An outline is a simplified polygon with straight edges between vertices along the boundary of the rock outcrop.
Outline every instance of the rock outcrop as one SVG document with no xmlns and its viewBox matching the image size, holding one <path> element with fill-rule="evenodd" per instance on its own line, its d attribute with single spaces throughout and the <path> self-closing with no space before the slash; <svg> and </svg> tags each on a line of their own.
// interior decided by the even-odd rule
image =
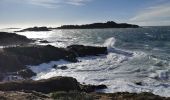
<svg viewBox="0 0 170 100">
<path fill-rule="evenodd" d="M 33 42 L 33 40 L 26 38 L 28 37 L 23 36 L 13 33 L 4 32 L 0 32 L 0 46 L 16 45 L 23 45 L 27 44 L 31 42 Z"/>
<path fill-rule="evenodd" d="M 1 48 L 0 53 L 0 73 L 4 73 L 4 77 L 6 72 L 7 73 L 13 75 L 18 75 L 23 77 L 24 78 L 28 78 L 35 75 L 36 74 L 32 72 L 25 66 L 28 65 L 39 65 L 37 64 L 45 63 L 51 61 L 56 61 L 61 59 L 72 62 L 77 62 L 77 58 L 75 57 L 80 57 L 92 55 L 105 54 L 107 53 L 107 48 L 105 47 L 96 47 L 79 45 L 75 45 L 69 46 L 66 48 L 58 48 L 50 45 L 44 46 L 30 45 L 26 45 L 28 46 L 21 46 L 11 47 Z M 66 67 L 62 67 L 59 69 L 67 69 Z"/>
</svg>

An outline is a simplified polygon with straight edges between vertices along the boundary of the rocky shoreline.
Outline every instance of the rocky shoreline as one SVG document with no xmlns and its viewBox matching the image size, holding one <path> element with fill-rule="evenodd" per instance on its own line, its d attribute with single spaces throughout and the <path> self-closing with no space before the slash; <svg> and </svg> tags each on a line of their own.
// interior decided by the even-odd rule
<svg viewBox="0 0 170 100">
<path fill-rule="evenodd" d="M 42 63 L 46 63 L 52 61 L 57 61 L 62 59 L 73 63 L 78 61 L 77 58 L 77 57 L 81 57 L 95 55 L 106 54 L 107 52 L 107 48 L 105 47 L 97 47 L 78 45 L 72 45 L 65 48 L 60 48 L 54 47 L 50 45 L 44 46 L 32 45 L 28 45 L 26 46 L 22 46 L 10 47 L 2 48 L 0 54 L 0 72 L 4 74 L 5 77 L 5 73 L 10 73 L 14 75 L 17 73 L 18 75 L 19 76 L 23 78 L 29 78 L 35 75 L 32 71 L 28 69 L 26 65 L 37 65 Z"/>
<path fill-rule="evenodd" d="M 94 91 L 101 89 L 105 89 L 108 87 L 104 85 L 97 85 L 99 86 L 91 85 L 83 85 L 78 82 L 77 81 L 77 80 L 71 77 L 63 77 L 59 76 L 57 77 L 51 78 L 49 79 L 36 81 L 28 80 L 22 81 L 2 82 L 0 84 L 0 99 L 3 100 L 14 100 L 13 98 L 15 98 L 15 100 L 144 100 L 170 100 L 170 98 L 161 97 L 153 94 L 151 93 L 138 93 L 140 94 L 123 92 L 119 93 L 97 93 Z"/>
<path fill-rule="evenodd" d="M 12 33 L 0 32 L 0 46 L 3 46 L 3 48 L 0 48 L 0 81 L 1 79 L 0 86 L 0 100 L 57 100 L 145 100 L 170 100 L 170 98 L 161 97 L 150 93 L 142 93 L 138 94 L 134 93 L 109 93 L 111 94 L 103 93 L 96 93 L 96 90 L 101 89 L 105 89 L 108 87 L 102 84 L 97 86 L 93 85 L 89 85 L 81 84 L 75 79 L 71 77 L 62 77 L 60 76 L 44 80 L 33 81 L 33 80 L 29 79 L 37 74 L 33 72 L 25 65 L 37 65 L 46 62 L 52 61 L 56 61 L 62 59 L 73 63 L 78 62 L 77 57 L 94 56 L 103 54 L 107 54 L 107 47 L 98 47 L 78 45 L 71 45 L 65 48 L 58 48 L 50 45 L 42 46 L 29 44 L 35 41 L 19 35 Z M 7 77 L 9 78 L 9 75 L 15 79 L 9 79 L 5 82 L 1 82 Z M 65 66 L 60 69 L 66 69 L 67 67 Z"/>
<path fill-rule="evenodd" d="M 3 48 L 0 48 L 0 80 L 2 81 L 4 76 L 17 76 L 21 78 L 22 79 L 26 79 L 36 75 L 36 74 L 29 69 L 26 65 L 38 65 L 42 63 L 46 63 L 52 61 L 57 61 L 62 59 L 71 62 L 78 62 L 77 57 L 91 56 L 95 55 L 96 56 L 102 54 L 107 54 L 107 48 L 105 47 L 97 47 L 78 45 L 72 45 L 65 48 L 60 48 L 49 45 L 44 46 L 29 44 L 29 43 L 34 41 L 32 40 L 27 38 L 23 36 L 22 36 L 12 33 L 1 32 L 0 35 L 1 39 L 5 41 L 6 39 L 13 38 L 12 36 L 16 37 L 14 39 L 15 41 L 19 41 L 23 43 L 27 43 L 28 44 L 20 45 L 19 46 L 18 42 L 14 42 L 15 45 L 11 46 L 8 44 L 11 44 L 7 42 Z"/>
<path fill-rule="evenodd" d="M 126 92 L 110 93 L 100 93 L 96 92 L 96 90 L 105 89 L 107 89 L 107 86 L 103 85 L 99 85 L 97 86 L 93 85 L 89 85 L 81 84 L 75 79 L 71 77 L 65 77 L 59 76 L 57 77 L 53 77 L 53 78 L 35 81 L 31 80 L 16 81 L 6 82 L 1 82 L 0 85 L 0 100 L 170 100 L 170 98 L 168 97 L 160 97 L 160 96 L 145 92 L 141 93 L 130 93 Z"/>
</svg>

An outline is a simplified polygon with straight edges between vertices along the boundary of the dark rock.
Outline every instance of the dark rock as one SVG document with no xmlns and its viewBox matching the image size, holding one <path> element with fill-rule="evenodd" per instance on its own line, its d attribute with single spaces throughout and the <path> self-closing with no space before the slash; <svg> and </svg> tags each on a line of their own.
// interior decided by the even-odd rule
<svg viewBox="0 0 170 100">
<path fill-rule="evenodd" d="M 45 40 L 42 40 L 38 42 L 42 43 L 51 43 L 49 41 Z"/>
<path fill-rule="evenodd" d="M 98 85 L 97 84 L 96 89 L 106 89 L 108 87 L 105 85 Z"/>
<path fill-rule="evenodd" d="M 19 91 L 23 90 L 30 91 L 35 91 L 44 93 L 48 93 L 56 91 L 67 91 L 76 90 L 80 90 L 79 84 L 76 79 L 69 77 L 54 77 L 56 78 L 45 79 L 47 80 L 31 81 L 33 80 L 26 81 L 22 81 L 6 82 L 0 83 L 0 91 Z"/>
<path fill-rule="evenodd" d="M 21 46 L 11 47 L 1 48 L 0 51 L 0 73 L 18 72 L 19 74 L 20 75 L 25 78 L 30 77 L 35 74 L 30 71 L 30 69 L 29 71 L 25 65 L 37 65 L 42 63 L 46 63 L 50 61 L 56 61 L 62 59 L 72 62 L 76 62 L 78 61 L 76 57 L 79 57 L 91 55 L 106 54 L 107 52 L 107 48 L 105 47 L 96 47 L 79 45 L 75 45 L 69 46 L 66 48 L 58 48 L 50 45 L 44 46 L 30 45 L 26 45 L 28 46 Z M 67 69 L 67 66 L 60 66 L 62 67 L 53 66 L 53 67 L 65 70 Z"/>
<path fill-rule="evenodd" d="M 135 82 L 136 85 L 138 85 L 142 86 L 144 84 L 141 82 Z"/>
<path fill-rule="evenodd" d="M 62 66 L 58 68 L 62 69 L 60 70 L 65 70 L 69 68 L 66 66 Z"/>
<path fill-rule="evenodd" d="M 76 45 L 70 45 L 72 46 L 68 46 L 67 49 L 70 51 L 74 52 L 75 54 L 76 55 L 80 57 L 87 56 L 91 56 L 94 55 L 92 56 L 102 54 L 107 54 L 107 47 L 96 47 L 90 46 Z"/>
<path fill-rule="evenodd" d="M 34 27 L 32 28 L 28 28 L 18 31 L 15 32 L 19 32 L 32 31 L 52 31 L 46 27 Z"/>
<path fill-rule="evenodd" d="M 120 23 L 116 23 L 112 21 L 109 21 L 105 23 L 97 23 L 82 25 L 64 25 L 60 27 L 56 28 L 59 29 L 94 29 L 109 28 L 140 28 L 138 27 L 140 26 L 131 24 L 123 23 L 118 24 Z"/>
<path fill-rule="evenodd" d="M 106 89 L 108 87 L 105 85 L 81 85 L 81 90 L 88 93 L 90 92 L 94 92 L 94 91 L 102 89 Z"/>
<path fill-rule="evenodd" d="M 32 40 L 27 38 L 27 37 L 19 35 L 14 33 L 0 32 L 0 46 L 15 45 L 19 45 L 28 44 L 29 43 L 34 41 Z"/>
<path fill-rule="evenodd" d="M 9 54 L 3 51 L 4 52 L 0 52 L 0 73 L 15 72 L 19 70 L 25 69 L 27 67 L 25 65 L 21 63 L 17 56 L 12 54 Z"/>
<path fill-rule="evenodd" d="M 67 66 L 63 66 L 53 65 L 52 68 L 64 70 L 68 69 L 68 67 Z"/>
<path fill-rule="evenodd" d="M 56 61 L 62 59 L 64 59 L 70 61 L 76 61 L 76 55 L 75 55 L 68 51 L 63 48 L 58 48 L 51 46 L 47 45 L 49 46 L 27 46 L 23 47 L 19 46 L 15 47 L 9 47 L 0 49 L 0 73 L 14 73 L 18 72 L 18 76 L 19 75 L 24 78 L 29 78 L 36 74 L 34 73 L 30 70 L 28 70 L 26 65 L 36 65 L 47 62 L 52 61 Z M 62 69 L 64 69 L 63 67 Z"/>
<path fill-rule="evenodd" d="M 72 52 L 68 51 L 63 48 L 58 48 L 50 45 L 44 46 L 36 46 L 35 44 L 35 46 L 15 47 L 4 48 L 4 52 L 5 50 L 8 54 L 12 54 L 15 55 L 20 62 L 24 65 L 36 65 L 46 62 L 52 61 L 56 61 L 62 59 L 69 61 L 73 61 L 77 58 L 76 57 Z"/>
</svg>

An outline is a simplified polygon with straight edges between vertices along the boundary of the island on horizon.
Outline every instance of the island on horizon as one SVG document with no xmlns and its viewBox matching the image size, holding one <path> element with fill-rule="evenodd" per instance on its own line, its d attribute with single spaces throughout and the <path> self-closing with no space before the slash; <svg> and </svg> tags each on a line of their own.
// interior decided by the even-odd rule
<svg viewBox="0 0 170 100">
<path fill-rule="evenodd" d="M 27 28 L 22 30 L 16 31 L 14 32 L 18 32 L 33 31 L 51 31 L 51 29 L 97 29 L 112 28 L 139 28 L 140 26 L 132 24 L 124 23 L 117 23 L 113 21 L 108 21 L 104 23 L 95 23 L 89 24 L 75 25 L 63 25 L 59 27 L 54 28 L 50 27 L 49 28 L 44 26 L 42 27 L 36 27 L 38 26 Z"/>
<path fill-rule="evenodd" d="M 139 26 L 137 25 L 125 23 L 117 23 L 113 21 L 108 21 L 105 23 L 94 23 L 90 24 L 78 25 L 62 25 L 61 27 L 57 27 L 57 29 L 96 29 L 111 28 L 139 28 Z"/>
</svg>

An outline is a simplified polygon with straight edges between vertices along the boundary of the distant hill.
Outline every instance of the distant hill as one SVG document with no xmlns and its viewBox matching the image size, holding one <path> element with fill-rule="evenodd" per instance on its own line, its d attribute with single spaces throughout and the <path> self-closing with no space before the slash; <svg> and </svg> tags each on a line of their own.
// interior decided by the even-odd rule
<svg viewBox="0 0 170 100">
<path fill-rule="evenodd" d="M 140 28 L 138 27 L 140 26 L 131 24 L 123 23 L 117 23 L 113 21 L 109 21 L 105 23 L 96 23 L 81 25 L 63 25 L 63 26 L 56 28 L 59 29 L 95 29 L 110 28 Z"/>
</svg>

